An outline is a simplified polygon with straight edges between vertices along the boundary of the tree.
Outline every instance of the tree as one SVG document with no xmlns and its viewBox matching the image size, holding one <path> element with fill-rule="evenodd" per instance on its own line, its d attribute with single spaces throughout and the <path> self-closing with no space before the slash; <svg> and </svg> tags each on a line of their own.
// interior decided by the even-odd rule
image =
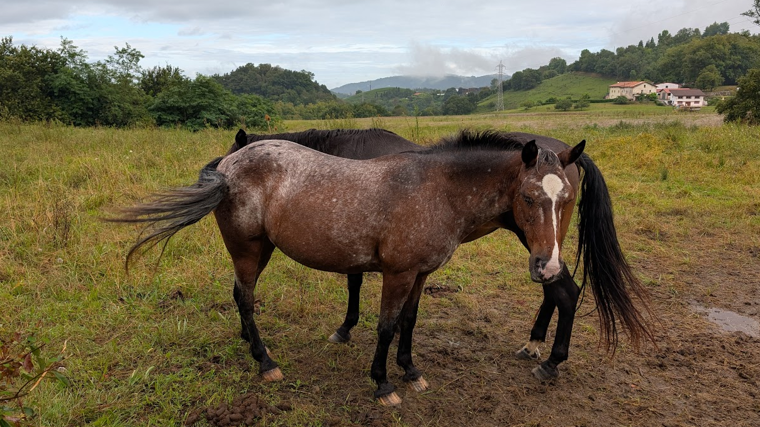
<svg viewBox="0 0 760 427">
<path fill-rule="evenodd" d="M 706 27 L 702 35 L 703 38 L 712 36 L 717 35 L 723 35 L 729 33 L 729 23 L 727 22 L 720 23 L 714 22 L 714 23 Z"/>
<path fill-rule="evenodd" d="M 557 72 L 557 74 L 564 74 L 567 70 L 567 64 L 566 60 L 560 57 L 554 57 L 549 61 L 548 68 Z"/>
<path fill-rule="evenodd" d="M 661 48 L 669 47 L 672 43 L 672 36 L 669 32 L 668 30 L 663 30 L 658 36 L 657 46 Z"/>
<path fill-rule="evenodd" d="M 523 101 L 520 105 L 522 107 L 526 110 L 529 110 L 535 106 L 535 103 L 531 100 L 525 100 L 527 101 Z"/>
<path fill-rule="evenodd" d="M 573 108 L 581 110 L 590 106 L 590 96 L 589 94 L 585 94 L 581 96 L 579 100 L 574 103 Z"/>
<path fill-rule="evenodd" d="M 320 101 L 332 101 L 337 99 L 326 87 L 314 81 L 314 74 L 305 70 L 299 71 L 288 70 L 268 64 L 262 64 L 256 65 L 249 63 L 227 74 L 211 76 L 225 88 L 235 94 L 255 94 L 274 101 L 290 102 L 296 105 L 316 103 Z"/>
<path fill-rule="evenodd" d="M 23 120 L 35 120 L 65 119 L 59 107 L 50 96 L 52 89 L 50 82 L 50 76 L 55 75 L 65 69 L 66 59 L 56 52 L 22 45 L 18 47 L 14 46 L 11 36 L 0 39 L 0 116 L 16 117 Z"/>
<path fill-rule="evenodd" d="M 131 47 L 128 42 L 124 48 L 119 48 L 114 45 L 115 55 L 109 55 L 105 62 L 108 67 L 112 72 L 115 80 L 118 82 L 128 82 L 135 83 L 142 69 L 139 64 L 140 60 L 144 58 L 144 55 L 136 49 Z"/>
<path fill-rule="evenodd" d="M 448 98 L 444 103 L 441 111 L 443 115 L 463 115 L 471 113 L 476 107 L 468 98 L 456 95 L 455 95 Z"/>
<path fill-rule="evenodd" d="M 571 99 L 563 99 L 558 101 L 557 101 L 554 108 L 558 110 L 567 111 L 571 109 L 573 105 L 573 103 Z"/>
<path fill-rule="evenodd" d="M 741 14 L 743 16 L 749 17 L 755 25 L 760 25 L 760 0 L 754 0 L 751 9 Z"/>
<path fill-rule="evenodd" d="M 724 80 L 717 68 L 713 63 L 704 68 L 697 78 L 695 82 L 697 88 L 704 90 L 711 91 L 716 87 L 721 85 Z"/>
<path fill-rule="evenodd" d="M 752 69 L 743 77 L 739 79 L 739 86 L 737 90 L 736 96 L 718 104 L 716 111 L 724 116 L 724 122 L 739 122 L 751 125 L 760 125 L 760 69 Z"/>
<path fill-rule="evenodd" d="M 198 130 L 208 127 L 217 127 L 224 128 L 244 125 L 250 128 L 267 129 L 267 124 L 265 118 L 268 114 L 271 118 L 276 115 L 274 106 L 272 102 L 256 95 L 245 94 L 236 96 L 224 88 L 212 78 L 198 74 L 195 80 L 188 80 L 171 86 L 158 94 L 150 107 L 150 111 L 159 126 L 182 126 L 192 130 Z"/>
<path fill-rule="evenodd" d="M 150 69 L 143 70 L 139 83 L 140 88 L 147 94 L 154 97 L 167 88 L 175 84 L 180 84 L 188 81 L 188 78 L 184 76 L 179 68 L 168 65 L 164 67 L 156 66 Z"/>
</svg>

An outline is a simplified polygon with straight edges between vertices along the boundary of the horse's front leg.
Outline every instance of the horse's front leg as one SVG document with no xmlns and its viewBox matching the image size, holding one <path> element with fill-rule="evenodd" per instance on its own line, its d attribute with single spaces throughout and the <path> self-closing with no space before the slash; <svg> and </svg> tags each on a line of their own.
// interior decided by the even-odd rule
<svg viewBox="0 0 760 427">
<path fill-rule="evenodd" d="M 532 370 L 534 376 L 543 382 L 557 377 L 559 373 L 557 366 L 561 363 L 567 360 L 575 313 L 580 290 L 565 267 L 565 272 L 559 280 L 548 285 L 554 288 L 555 299 L 559 313 L 555 338 L 549 358 Z"/>
<path fill-rule="evenodd" d="M 387 406 L 399 405 L 402 399 L 395 393 L 395 387 L 387 380 L 387 359 L 389 348 L 395 334 L 395 327 L 400 317 L 405 304 L 409 297 L 416 280 L 417 272 L 409 272 L 394 274 L 383 272 L 383 283 L 380 314 L 377 328 L 378 336 L 377 346 L 371 369 L 371 376 L 378 387 L 374 394 L 381 404 Z"/>
<path fill-rule="evenodd" d="M 530 334 L 530 341 L 514 354 L 518 359 L 525 360 L 538 360 L 540 357 L 540 352 L 538 346 L 545 341 L 548 328 L 550 322 L 556 307 L 555 293 L 552 285 L 543 285 L 544 298 Z"/>
<path fill-rule="evenodd" d="M 329 341 L 335 343 L 347 343 L 351 338 L 350 330 L 357 325 L 359 317 L 359 311 L 360 293 L 363 277 L 362 273 L 356 274 L 347 274 L 348 304 L 346 315 L 343 324 L 329 337 Z"/>
<path fill-rule="evenodd" d="M 399 320 L 400 326 L 400 334 L 397 357 L 397 364 L 404 369 L 405 373 L 403 380 L 408 383 L 415 391 L 420 392 L 426 391 L 429 387 L 428 382 L 423 378 L 422 374 L 414 365 L 412 359 L 412 335 L 416 322 L 420 297 L 428 274 L 420 274 L 417 278 L 411 293 L 404 306 Z"/>
</svg>

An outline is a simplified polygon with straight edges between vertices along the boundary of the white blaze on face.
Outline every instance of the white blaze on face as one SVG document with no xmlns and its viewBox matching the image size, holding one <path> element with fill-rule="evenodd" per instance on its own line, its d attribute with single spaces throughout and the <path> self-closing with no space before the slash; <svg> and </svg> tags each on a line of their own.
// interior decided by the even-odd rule
<svg viewBox="0 0 760 427">
<path fill-rule="evenodd" d="M 548 279 L 559 273 L 560 269 L 559 254 L 558 229 L 558 214 L 556 210 L 556 201 L 564 189 L 565 184 L 556 174 L 546 174 L 542 180 L 542 188 L 552 202 L 552 222 L 554 229 L 554 246 L 551 259 L 547 264 L 543 273 L 544 278 Z"/>
</svg>

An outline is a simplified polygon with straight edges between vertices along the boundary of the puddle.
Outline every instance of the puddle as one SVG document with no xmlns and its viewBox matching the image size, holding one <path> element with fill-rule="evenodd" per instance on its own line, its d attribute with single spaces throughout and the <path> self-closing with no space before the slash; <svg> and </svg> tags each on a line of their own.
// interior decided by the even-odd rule
<svg viewBox="0 0 760 427">
<path fill-rule="evenodd" d="M 726 332 L 742 332 L 753 337 L 760 338 L 760 322 L 753 319 L 728 310 L 716 308 L 707 308 L 692 302 L 691 305 L 695 312 L 706 314 L 708 319 Z"/>
</svg>

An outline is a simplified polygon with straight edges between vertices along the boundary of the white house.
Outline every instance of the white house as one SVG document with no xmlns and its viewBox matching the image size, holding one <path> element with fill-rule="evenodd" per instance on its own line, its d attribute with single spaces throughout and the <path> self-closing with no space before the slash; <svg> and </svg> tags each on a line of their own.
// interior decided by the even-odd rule
<svg viewBox="0 0 760 427">
<path fill-rule="evenodd" d="M 682 87 L 676 83 L 674 83 L 664 82 L 666 83 L 661 83 L 656 85 L 656 89 L 658 92 L 663 89 L 671 89 L 678 88 Z"/>
<path fill-rule="evenodd" d="M 707 105 L 704 92 L 698 89 L 680 88 L 674 89 L 664 89 L 658 92 L 658 99 L 667 105 L 671 105 L 677 108 L 681 108 L 693 110 L 698 110 L 702 107 Z"/>
<path fill-rule="evenodd" d="M 609 92 L 607 96 L 608 99 L 614 99 L 620 96 L 624 96 L 630 100 L 634 100 L 636 95 L 645 95 L 653 93 L 656 93 L 656 87 L 649 83 L 642 81 L 637 81 L 635 82 L 618 82 L 615 84 L 609 86 Z"/>
</svg>

